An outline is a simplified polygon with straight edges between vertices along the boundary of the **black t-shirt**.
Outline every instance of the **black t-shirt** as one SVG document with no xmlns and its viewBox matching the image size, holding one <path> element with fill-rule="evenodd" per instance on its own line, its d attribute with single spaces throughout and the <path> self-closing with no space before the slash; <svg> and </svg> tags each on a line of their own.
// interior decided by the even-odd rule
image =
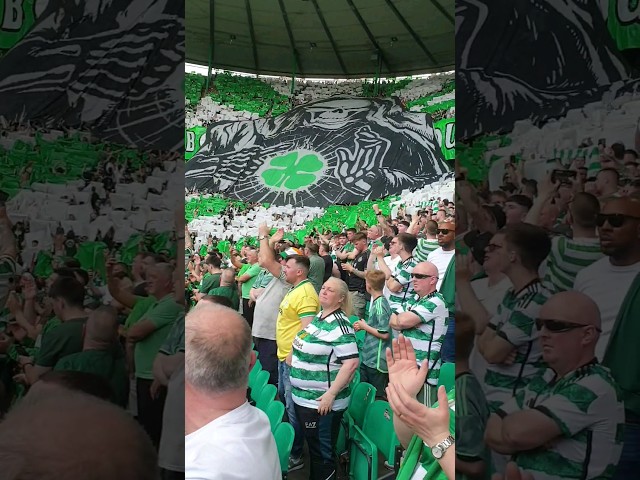
<svg viewBox="0 0 640 480">
<path fill-rule="evenodd" d="M 361 293 L 366 294 L 366 283 L 364 278 L 360 278 L 353 274 L 348 272 L 348 279 L 347 283 L 348 285 L 349 291 L 355 291 Z M 352 264 L 353 268 L 360 271 L 364 272 L 366 269 L 370 253 L 369 250 L 365 250 L 356 256 Z"/>
<path fill-rule="evenodd" d="M 330 255 L 326 255 L 321 257 L 324 260 L 325 264 L 325 269 L 323 279 L 323 283 L 327 281 L 332 275 L 333 267 L 333 261 Z"/>
</svg>

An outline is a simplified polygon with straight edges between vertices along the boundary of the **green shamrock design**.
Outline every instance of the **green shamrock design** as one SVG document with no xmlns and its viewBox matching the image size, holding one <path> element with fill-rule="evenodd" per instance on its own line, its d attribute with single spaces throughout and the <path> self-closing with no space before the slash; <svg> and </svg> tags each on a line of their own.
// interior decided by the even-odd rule
<svg viewBox="0 0 640 480">
<path fill-rule="evenodd" d="M 313 173 L 321 170 L 325 164 L 314 154 L 308 154 L 302 155 L 298 150 L 284 155 L 275 157 L 269 162 L 269 168 L 261 174 L 265 184 L 271 187 L 279 189 L 284 188 L 290 190 L 297 190 L 309 186 L 317 181 L 317 175 Z"/>
</svg>

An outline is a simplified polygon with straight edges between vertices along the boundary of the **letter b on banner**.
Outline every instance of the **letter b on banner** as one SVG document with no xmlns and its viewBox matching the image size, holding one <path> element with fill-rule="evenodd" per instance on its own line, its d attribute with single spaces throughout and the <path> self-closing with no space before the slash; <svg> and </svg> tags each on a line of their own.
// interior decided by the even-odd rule
<svg viewBox="0 0 640 480">
<path fill-rule="evenodd" d="M 35 20 L 34 5 L 36 0 L 0 0 L 0 50 L 10 49 L 30 30 Z"/>
</svg>

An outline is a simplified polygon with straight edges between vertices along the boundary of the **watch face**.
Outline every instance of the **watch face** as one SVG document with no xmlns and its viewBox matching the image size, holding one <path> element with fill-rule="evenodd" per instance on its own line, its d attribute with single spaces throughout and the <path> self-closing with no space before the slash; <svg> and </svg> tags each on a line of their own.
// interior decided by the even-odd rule
<svg viewBox="0 0 640 480">
<path fill-rule="evenodd" d="M 442 448 L 438 446 L 434 446 L 432 449 L 432 453 L 434 457 L 434 458 L 439 459 L 442 457 L 443 453 Z"/>
</svg>

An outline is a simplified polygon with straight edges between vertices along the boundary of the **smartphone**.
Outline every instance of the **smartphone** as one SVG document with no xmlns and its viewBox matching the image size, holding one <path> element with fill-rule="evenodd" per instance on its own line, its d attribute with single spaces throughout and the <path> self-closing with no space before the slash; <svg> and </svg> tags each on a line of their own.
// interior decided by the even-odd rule
<svg viewBox="0 0 640 480">
<path fill-rule="evenodd" d="M 571 179 L 575 179 L 577 176 L 577 172 L 572 170 L 566 170 L 554 169 L 552 173 L 551 180 L 554 183 L 560 182 L 561 183 L 571 183 Z"/>
</svg>

